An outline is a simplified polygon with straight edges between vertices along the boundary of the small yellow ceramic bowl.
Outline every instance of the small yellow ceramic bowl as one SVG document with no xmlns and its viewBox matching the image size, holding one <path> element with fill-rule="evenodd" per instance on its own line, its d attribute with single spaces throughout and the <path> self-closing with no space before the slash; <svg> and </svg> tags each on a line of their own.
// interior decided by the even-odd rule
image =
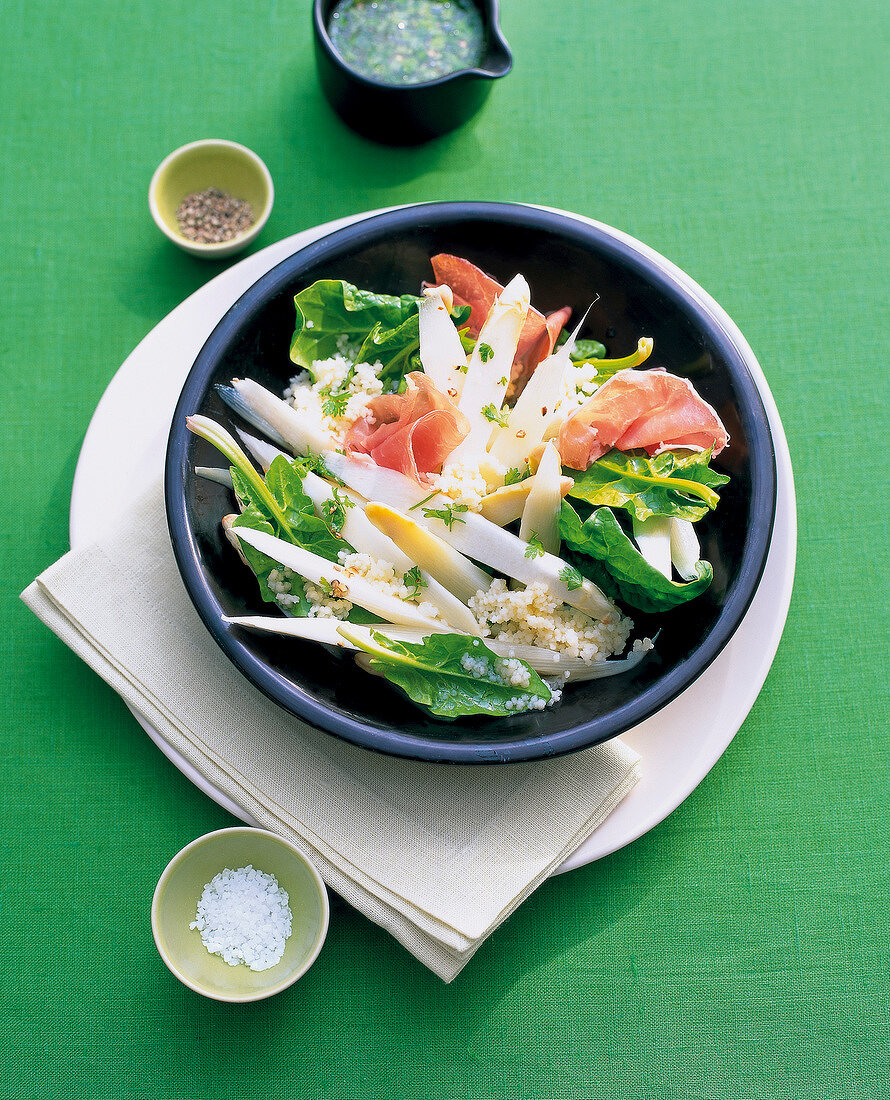
<svg viewBox="0 0 890 1100">
<path fill-rule="evenodd" d="M 209 998 L 230 1002 L 244 1002 L 264 999 L 290 986 L 308 970 L 321 950 L 328 929 L 329 905 L 326 889 L 316 869 L 292 843 L 271 832 L 245 827 L 235 827 L 206 834 L 189 844 L 172 859 L 162 874 L 154 894 L 151 913 L 152 930 L 157 947 L 169 970 L 189 988 Z M 190 928 L 205 886 L 226 868 L 235 871 L 248 865 L 276 878 L 280 887 L 287 892 L 293 927 L 280 961 L 266 970 L 254 971 L 242 962 L 232 966 L 206 949 L 199 930 Z"/>
<path fill-rule="evenodd" d="M 188 253 L 211 259 L 225 258 L 243 250 L 257 237 L 268 219 L 274 200 L 274 189 L 271 176 L 264 162 L 247 147 L 231 141 L 219 139 L 208 139 L 189 143 L 170 153 L 159 165 L 152 178 L 149 189 L 149 206 L 155 222 L 168 239 Z M 182 234 L 177 221 L 176 212 L 184 197 L 212 187 L 250 203 L 254 217 L 253 224 L 232 239 L 216 243 L 206 243 L 190 240 Z"/>
</svg>

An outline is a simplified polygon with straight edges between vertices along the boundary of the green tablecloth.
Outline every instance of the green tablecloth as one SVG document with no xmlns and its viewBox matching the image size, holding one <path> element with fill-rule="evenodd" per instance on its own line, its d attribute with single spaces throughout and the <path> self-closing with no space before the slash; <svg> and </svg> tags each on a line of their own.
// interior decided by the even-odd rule
<svg viewBox="0 0 890 1100">
<path fill-rule="evenodd" d="M 0 1010 L 0 1096 L 13 1098 L 507 1098 L 869 1098 L 890 1095 L 887 993 L 887 519 L 888 81 L 890 15 L 881 0 L 731 4 L 503 0 L 502 24 L 515 53 L 515 70 L 464 130 L 423 148 L 392 150 L 358 139 L 331 114 L 315 83 L 307 1 L 233 4 L 9 2 L 3 7 L 0 356 L 7 444 L 5 466 L 2 797 L 4 993 Z M 547 883 L 504 925 L 452 986 L 444 986 L 378 928 L 336 902 L 327 946 L 309 976 L 275 1000 L 241 1008 L 201 1000 L 171 978 L 154 949 L 147 920 L 151 891 L 167 859 L 189 839 L 233 820 L 171 766 L 116 697 L 17 602 L 18 591 L 68 547 L 67 512 L 75 460 L 93 408 L 127 352 L 173 307 L 220 269 L 174 251 L 150 222 L 145 195 L 153 168 L 172 147 L 206 135 L 238 139 L 263 155 L 278 186 L 275 210 L 256 248 L 321 221 L 394 203 L 449 198 L 523 200 L 572 209 L 630 232 L 670 257 L 709 290 L 737 321 L 758 355 L 784 419 L 796 471 L 800 541 L 796 590 L 783 643 L 761 696 L 724 758 L 684 805 L 650 834 L 615 855 Z"/>
</svg>

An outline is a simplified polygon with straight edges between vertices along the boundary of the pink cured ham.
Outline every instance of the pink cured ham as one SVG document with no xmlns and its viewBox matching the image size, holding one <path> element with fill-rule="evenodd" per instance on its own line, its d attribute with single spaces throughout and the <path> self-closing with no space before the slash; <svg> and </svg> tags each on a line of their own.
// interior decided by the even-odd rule
<svg viewBox="0 0 890 1100">
<path fill-rule="evenodd" d="M 467 330 L 473 337 L 477 336 L 489 313 L 492 305 L 503 289 L 501 285 L 467 260 L 448 254 L 439 254 L 430 259 L 437 282 L 447 284 L 453 292 L 455 305 L 469 305 L 471 309 Z M 571 315 L 571 307 L 564 307 L 546 317 L 531 306 L 521 333 L 511 375 L 512 390 L 518 391 L 539 363 L 551 353 L 559 334 Z"/>
<path fill-rule="evenodd" d="M 371 399 L 368 405 L 368 413 L 350 427 L 345 442 L 349 450 L 368 455 L 379 465 L 402 473 L 423 484 L 427 475 L 440 471 L 443 462 L 469 432 L 469 422 L 448 397 L 440 392 L 423 372 L 411 372 L 406 377 L 405 393 L 384 395 Z"/>
<path fill-rule="evenodd" d="M 573 469 L 582 470 L 612 449 L 624 450 L 643 449 L 651 456 L 667 448 L 713 449 L 715 455 L 726 447 L 730 438 L 714 409 L 699 396 L 688 381 L 658 369 L 643 371 L 628 369 L 615 374 L 588 401 L 565 420 L 560 428 L 558 446 L 563 463 Z"/>
</svg>

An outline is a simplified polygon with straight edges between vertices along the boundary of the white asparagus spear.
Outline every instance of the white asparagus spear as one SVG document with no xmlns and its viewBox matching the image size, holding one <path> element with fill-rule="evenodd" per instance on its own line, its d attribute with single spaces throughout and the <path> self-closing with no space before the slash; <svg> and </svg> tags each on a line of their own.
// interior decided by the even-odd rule
<svg viewBox="0 0 890 1100">
<path fill-rule="evenodd" d="M 529 548 L 525 542 L 476 513 L 457 510 L 454 501 L 441 494 L 425 495 L 423 488 L 399 472 L 380 468 L 375 464 L 332 452 L 325 452 L 323 458 L 328 469 L 366 499 L 378 501 L 404 512 L 411 511 L 418 521 L 463 554 L 525 584 L 543 582 L 556 599 L 602 621 L 614 621 L 618 614 L 617 610 L 596 585 L 581 576 L 561 559 L 551 554 L 525 556 Z M 430 513 L 439 510 L 451 517 L 450 525 Z"/>
<path fill-rule="evenodd" d="M 491 581 L 491 577 L 445 541 L 399 510 L 377 502 L 369 502 L 364 508 L 369 521 L 396 543 L 405 554 L 465 604 L 480 590 L 488 591 Z"/>
<path fill-rule="evenodd" d="M 194 471 L 197 476 L 221 485 L 232 490 L 233 484 L 231 474 L 229 468 L 201 466 L 195 466 Z"/>
<path fill-rule="evenodd" d="M 580 681 L 607 677 L 631 670 L 646 657 L 648 650 L 633 650 L 624 658 L 602 661 L 586 661 L 578 657 L 569 657 L 547 648 L 484 639 L 484 644 L 499 657 L 521 659 L 537 672 L 547 677 L 559 677 L 565 681 Z M 270 633 L 282 636 L 317 642 L 353 650 L 357 647 L 339 633 L 340 620 L 312 618 L 291 618 L 279 616 L 233 616 L 222 619 L 228 624 L 261 633 Z M 355 624 L 349 623 L 349 630 L 370 640 L 372 630 L 392 640 L 417 644 L 433 633 L 454 633 L 446 627 L 430 628 L 402 627 L 386 623 L 375 625 Z"/>
<path fill-rule="evenodd" d="M 697 578 L 696 567 L 701 555 L 699 542 L 693 524 L 689 521 L 672 517 L 670 533 L 670 556 L 673 564 L 681 578 L 687 582 Z"/>
<path fill-rule="evenodd" d="M 563 381 L 571 363 L 570 355 L 579 331 L 586 318 L 586 314 L 567 341 L 536 367 L 509 414 L 506 425 L 497 431 L 490 445 L 490 453 L 508 468 L 518 467 L 527 462 L 530 451 L 544 439 L 547 427 L 554 420 L 554 410 L 562 392 Z"/>
<path fill-rule="evenodd" d="M 643 520 L 632 516 L 632 526 L 634 538 L 641 555 L 646 562 L 670 580 L 671 576 L 671 517 L 652 515 Z"/>
<path fill-rule="evenodd" d="M 442 625 L 421 613 L 415 605 L 381 591 L 358 574 L 302 548 L 263 532 L 244 527 L 232 528 L 238 538 L 290 569 L 313 584 L 330 585 L 334 598 L 348 600 L 392 623 L 434 628 Z"/>
<path fill-rule="evenodd" d="M 291 460 L 292 456 L 287 454 L 276 446 L 237 427 L 236 431 L 247 451 L 260 465 L 265 474 L 276 457 L 283 456 Z"/>
<path fill-rule="evenodd" d="M 509 382 L 519 337 L 528 312 L 530 296 L 528 284 L 522 275 L 516 275 L 507 285 L 493 304 L 470 357 L 458 407 L 469 418 L 470 432 L 449 457 L 449 465 L 479 459 L 486 451 L 493 429 L 493 421 L 483 410 L 500 412 Z"/>
<path fill-rule="evenodd" d="M 522 515 L 526 500 L 533 485 L 536 474 L 520 482 L 500 487 L 481 499 L 480 514 L 497 525 L 503 527 L 519 519 Z M 574 483 L 572 477 L 560 476 L 560 495 L 565 498 Z"/>
<path fill-rule="evenodd" d="M 550 554 L 558 554 L 561 544 L 559 529 L 559 517 L 563 496 L 561 486 L 562 475 L 559 452 L 552 443 L 547 443 L 545 447 L 523 510 L 519 531 L 519 538 L 528 543 L 534 534 L 543 549 Z"/>
<path fill-rule="evenodd" d="M 448 395 L 455 403 L 459 400 L 467 367 L 467 356 L 449 312 L 450 306 L 445 300 L 446 296 L 453 303 L 450 287 L 427 288 L 424 292 L 424 299 L 419 306 L 420 359 L 425 373 L 429 376 L 439 391 Z"/>
<path fill-rule="evenodd" d="M 234 379 L 231 385 L 249 406 L 264 420 L 277 430 L 297 455 L 305 454 L 307 450 L 317 454 L 326 449 L 334 449 L 338 445 L 333 435 L 308 417 L 301 416 L 296 409 L 251 379 Z"/>
</svg>

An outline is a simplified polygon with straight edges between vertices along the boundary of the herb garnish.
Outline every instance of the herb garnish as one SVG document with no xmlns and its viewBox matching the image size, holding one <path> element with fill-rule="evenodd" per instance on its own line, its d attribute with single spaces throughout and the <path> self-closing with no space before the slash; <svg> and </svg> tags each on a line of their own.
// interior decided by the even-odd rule
<svg viewBox="0 0 890 1100">
<path fill-rule="evenodd" d="M 330 417 L 341 417 L 345 412 L 350 395 L 347 390 L 332 391 L 328 390 L 325 394 L 322 406 L 322 411 L 325 416 Z"/>
<path fill-rule="evenodd" d="M 322 503 L 321 508 L 322 513 L 332 532 L 337 536 L 341 535 L 346 516 L 346 511 L 354 506 L 354 501 L 334 487 L 330 498 Z"/>
<path fill-rule="evenodd" d="M 450 532 L 453 528 L 454 523 L 461 523 L 466 522 L 454 513 L 467 512 L 470 508 L 465 504 L 454 504 L 438 509 L 424 509 L 423 513 L 426 518 L 439 518 L 447 527 Z"/>
<path fill-rule="evenodd" d="M 574 566 L 567 564 L 560 572 L 559 577 L 566 585 L 570 592 L 582 587 L 584 579 L 581 573 Z"/>
<path fill-rule="evenodd" d="M 484 363 L 488 362 L 494 355 L 494 350 L 490 345 L 486 343 L 479 344 L 479 353 L 481 361 Z"/>
<path fill-rule="evenodd" d="M 536 533 L 533 532 L 528 539 L 528 544 L 524 556 L 531 559 L 544 555 L 545 551 Z M 573 587 L 579 587 L 577 585 Z"/>
<path fill-rule="evenodd" d="M 505 409 L 499 410 L 495 408 L 494 404 L 490 403 L 482 408 L 481 410 L 486 419 L 497 424 L 502 427 L 506 427 L 509 414 L 509 410 Z"/>
<path fill-rule="evenodd" d="M 427 584 L 420 570 L 419 566 L 415 566 L 403 575 L 403 582 L 408 589 L 407 599 L 416 599 L 420 594 L 421 589 L 426 588 Z"/>
</svg>

